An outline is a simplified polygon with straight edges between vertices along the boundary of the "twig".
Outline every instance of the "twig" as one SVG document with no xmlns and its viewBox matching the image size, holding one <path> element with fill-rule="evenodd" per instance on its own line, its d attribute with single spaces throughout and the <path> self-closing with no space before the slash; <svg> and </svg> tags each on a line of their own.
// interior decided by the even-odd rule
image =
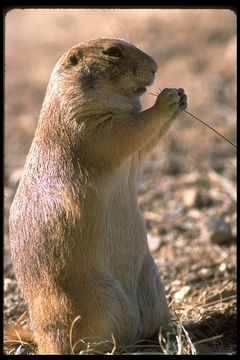
<svg viewBox="0 0 240 360">
<path fill-rule="evenodd" d="M 236 295 L 233 295 L 226 297 L 215 300 L 208 303 L 198 304 L 197 306 L 205 307 L 209 307 L 209 306 L 224 302 L 230 300 L 236 299 L 237 297 Z M 221 297 L 221 294 L 220 295 Z"/>
<path fill-rule="evenodd" d="M 185 112 L 186 113 L 190 115 L 196 119 L 200 122 L 207 126 L 209 128 L 224 139 L 228 142 L 233 146 L 236 148 L 238 147 L 234 144 L 227 138 L 223 135 L 217 131 L 212 127 L 197 117 L 186 110 L 184 110 Z"/>
<path fill-rule="evenodd" d="M 113 342 L 113 348 L 110 354 L 113 355 L 115 353 L 117 346 L 116 341 L 113 334 L 111 334 Z"/>
<path fill-rule="evenodd" d="M 180 325 L 181 327 L 184 332 L 185 335 L 187 340 L 190 345 L 192 353 L 191 355 L 196 355 L 197 353 L 193 343 L 187 331 L 181 323 Z"/>
<path fill-rule="evenodd" d="M 72 342 L 73 338 L 72 339 L 73 328 L 76 322 L 80 319 L 81 319 L 81 316 L 80 315 L 76 317 L 73 321 L 71 325 L 70 332 L 70 345 L 72 353 L 73 355 L 74 353 L 74 347 Z"/>
<path fill-rule="evenodd" d="M 207 342 L 222 338 L 223 337 L 222 333 L 221 335 L 217 335 L 212 337 L 200 340 L 194 341 L 193 343 L 194 345 Z"/>
<path fill-rule="evenodd" d="M 186 110 L 184 110 L 185 112 L 186 113 L 193 117 L 194 118 L 205 125 L 221 137 L 229 143 L 236 148 L 238 147 L 227 138 L 212 127 L 194 115 L 188 111 Z M 158 96 L 158 94 L 155 94 L 150 92 L 151 95 Z"/>
</svg>

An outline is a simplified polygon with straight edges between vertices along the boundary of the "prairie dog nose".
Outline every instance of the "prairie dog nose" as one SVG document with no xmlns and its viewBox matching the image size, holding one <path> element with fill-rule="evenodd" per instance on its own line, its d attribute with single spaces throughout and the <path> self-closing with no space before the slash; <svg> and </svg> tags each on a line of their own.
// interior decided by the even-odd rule
<svg viewBox="0 0 240 360">
<path fill-rule="evenodd" d="M 158 67 L 156 62 L 152 59 L 150 60 L 152 60 L 151 63 L 151 70 L 154 75 L 157 71 Z"/>
</svg>

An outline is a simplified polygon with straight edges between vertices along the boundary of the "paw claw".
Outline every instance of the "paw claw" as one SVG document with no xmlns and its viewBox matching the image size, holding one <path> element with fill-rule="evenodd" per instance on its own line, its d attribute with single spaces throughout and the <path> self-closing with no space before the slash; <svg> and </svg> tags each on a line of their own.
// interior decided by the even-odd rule
<svg viewBox="0 0 240 360">
<path fill-rule="evenodd" d="M 156 100 L 157 105 L 161 107 L 162 111 L 166 113 L 166 116 L 170 119 L 172 119 L 176 117 L 181 112 L 187 108 L 187 96 L 183 88 L 164 88 L 158 96 L 157 101 Z"/>
<path fill-rule="evenodd" d="M 177 91 L 179 96 L 183 96 L 184 94 L 184 89 L 183 88 L 179 88 Z"/>
</svg>

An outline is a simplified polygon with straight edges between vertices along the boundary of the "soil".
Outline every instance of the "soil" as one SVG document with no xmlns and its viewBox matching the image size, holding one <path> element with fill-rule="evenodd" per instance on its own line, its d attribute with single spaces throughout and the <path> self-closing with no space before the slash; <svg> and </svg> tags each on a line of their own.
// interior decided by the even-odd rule
<svg viewBox="0 0 240 360">
<path fill-rule="evenodd" d="M 159 66 L 156 81 L 142 98 L 143 108 L 151 106 L 156 98 L 149 93 L 156 93 L 166 87 L 183 87 L 188 95 L 188 111 L 207 123 L 236 145 L 236 16 L 233 11 L 225 9 L 124 9 L 120 10 L 110 9 L 19 9 L 8 12 L 5 19 L 5 139 L 4 202 L 4 324 L 14 324 L 27 308 L 18 290 L 10 259 L 8 224 L 9 208 L 16 190 L 33 137 L 49 77 L 54 65 L 63 52 L 76 43 L 98 37 L 118 37 L 127 38 L 154 58 Z M 177 329 L 188 332 L 188 346 L 184 344 L 186 333 L 182 334 L 182 353 L 213 354 L 236 354 L 236 148 L 188 114 L 183 113 L 145 161 L 139 185 L 139 204 L 146 220 L 150 248 L 165 286 L 173 320 Z M 6 353 L 20 352 L 19 346 L 7 348 Z M 179 353 L 179 347 L 168 349 L 164 353 Z"/>
</svg>

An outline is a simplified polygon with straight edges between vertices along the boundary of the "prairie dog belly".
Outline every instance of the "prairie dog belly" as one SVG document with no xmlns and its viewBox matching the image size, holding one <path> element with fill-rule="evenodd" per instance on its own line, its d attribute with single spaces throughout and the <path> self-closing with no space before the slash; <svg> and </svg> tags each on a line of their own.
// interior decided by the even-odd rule
<svg viewBox="0 0 240 360">
<path fill-rule="evenodd" d="M 137 202 L 137 194 L 136 185 L 138 173 L 138 159 L 133 158 L 124 163 L 115 173 L 112 187 L 108 190 L 107 195 L 106 207 L 103 222 L 102 237 L 104 249 L 106 262 L 113 270 L 114 275 L 120 280 L 126 282 L 126 279 L 133 280 L 133 278 L 137 278 L 141 269 L 143 260 L 147 252 L 147 239 L 145 223 Z M 125 271 L 120 270 L 124 267 Z"/>
</svg>

